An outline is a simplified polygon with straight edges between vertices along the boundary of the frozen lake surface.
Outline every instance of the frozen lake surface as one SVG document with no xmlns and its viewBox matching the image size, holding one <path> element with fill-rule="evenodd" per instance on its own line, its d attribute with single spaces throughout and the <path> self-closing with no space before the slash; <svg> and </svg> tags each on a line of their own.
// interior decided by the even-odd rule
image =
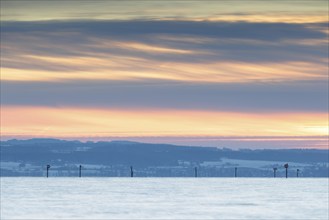
<svg viewBox="0 0 329 220">
<path fill-rule="evenodd" d="M 278 178 L 274 179 L 240 178 L 79 178 L 31 178 L 25 177 L 19 178 L 1 177 L 1 214 L 0 219 L 141 219 L 309 219 L 328 219 L 328 179 Z"/>
</svg>

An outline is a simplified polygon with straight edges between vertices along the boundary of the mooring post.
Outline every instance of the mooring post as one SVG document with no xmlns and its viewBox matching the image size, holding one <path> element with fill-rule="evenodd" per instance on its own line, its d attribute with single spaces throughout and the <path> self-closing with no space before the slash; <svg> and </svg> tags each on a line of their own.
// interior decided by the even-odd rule
<svg viewBox="0 0 329 220">
<path fill-rule="evenodd" d="M 233 176 L 237 177 L 237 167 L 235 167 L 235 175 Z"/>
<path fill-rule="evenodd" d="M 47 179 L 49 175 L 49 170 L 51 166 L 49 165 L 47 165 L 46 169 L 47 167 L 46 177 L 47 175 Z"/>
<path fill-rule="evenodd" d="M 130 166 L 131 176 L 132 178 L 134 175 L 133 168 L 134 167 Z"/>
<path fill-rule="evenodd" d="M 79 165 L 79 178 L 81 178 L 81 175 L 82 165 Z"/>
<path fill-rule="evenodd" d="M 297 169 L 297 175 L 296 173 L 298 179 L 299 176 L 299 171 L 301 170 Z"/>
<path fill-rule="evenodd" d="M 196 166 L 194 170 L 195 172 L 195 177 L 197 177 L 197 168 Z"/>
<path fill-rule="evenodd" d="M 277 168 L 275 168 L 277 167 L 273 168 L 274 174 L 273 173 L 275 179 L 276 175 Z"/>
<path fill-rule="evenodd" d="M 289 166 L 287 162 L 284 166 L 284 167 L 286 170 L 286 178 L 288 178 L 288 168 Z"/>
</svg>

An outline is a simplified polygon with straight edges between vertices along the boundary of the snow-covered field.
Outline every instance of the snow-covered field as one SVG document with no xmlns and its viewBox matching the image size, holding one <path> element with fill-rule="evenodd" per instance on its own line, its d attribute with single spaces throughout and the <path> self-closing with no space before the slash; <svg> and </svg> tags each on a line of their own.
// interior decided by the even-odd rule
<svg viewBox="0 0 329 220">
<path fill-rule="evenodd" d="M 242 178 L 47 178 L 15 178 L 11 177 L 7 178 L 1 177 L 1 214 L 0 219 L 141 219 L 309 219 L 328 219 L 328 196 L 329 179 L 279 178 L 274 179 Z"/>
</svg>

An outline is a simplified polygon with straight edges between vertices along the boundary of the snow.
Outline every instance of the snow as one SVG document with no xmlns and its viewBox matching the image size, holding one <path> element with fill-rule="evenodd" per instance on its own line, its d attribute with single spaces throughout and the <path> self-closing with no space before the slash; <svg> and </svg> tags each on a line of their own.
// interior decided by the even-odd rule
<svg viewBox="0 0 329 220">
<path fill-rule="evenodd" d="M 328 193 L 329 179 L 325 178 L 287 178 L 171 178 L 57 178 L 1 177 L 1 214 L 0 219 L 128 219 L 310 219 L 328 219 Z"/>
</svg>

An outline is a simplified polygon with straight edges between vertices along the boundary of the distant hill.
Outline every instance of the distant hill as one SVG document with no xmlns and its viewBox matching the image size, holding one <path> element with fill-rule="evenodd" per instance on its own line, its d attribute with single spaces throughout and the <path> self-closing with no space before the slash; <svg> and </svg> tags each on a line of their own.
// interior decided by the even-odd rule
<svg viewBox="0 0 329 220">
<path fill-rule="evenodd" d="M 285 163 L 290 163 L 292 168 L 299 167 L 303 172 L 303 176 L 328 176 L 328 150 L 306 149 L 297 149 L 253 150 L 249 149 L 233 150 L 227 148 L 199 147 L 180 146 L 165 144 L 152 144 L 124 141 L 100 142 L 91 142 L 69 141 L 54 139 L 32 139 L 28 140 L 10 140 L 1 142 L 1 175 L 5 176 L 26 175 L 43 175 L 44 166 L 51 163 L 53 170 L 58 170 L 57 175 L 70 175 L 70 170 L 74 173 L 78 164 L 84 165 L 85 169 L 94 172 L 89 172 L 90 175 L 124 176 L 129 166 L 131 165 L 140 170 L 139 176 L 190 176 L 192 167 L 197 167 L 209 176 L 231 176 L 233 167 L 238 167 L 239 171 L 246 170 L 243 174 L 251 176 L 271 176 L 272 168 L 275 166 L 280 168 Z"/>
</svg>

